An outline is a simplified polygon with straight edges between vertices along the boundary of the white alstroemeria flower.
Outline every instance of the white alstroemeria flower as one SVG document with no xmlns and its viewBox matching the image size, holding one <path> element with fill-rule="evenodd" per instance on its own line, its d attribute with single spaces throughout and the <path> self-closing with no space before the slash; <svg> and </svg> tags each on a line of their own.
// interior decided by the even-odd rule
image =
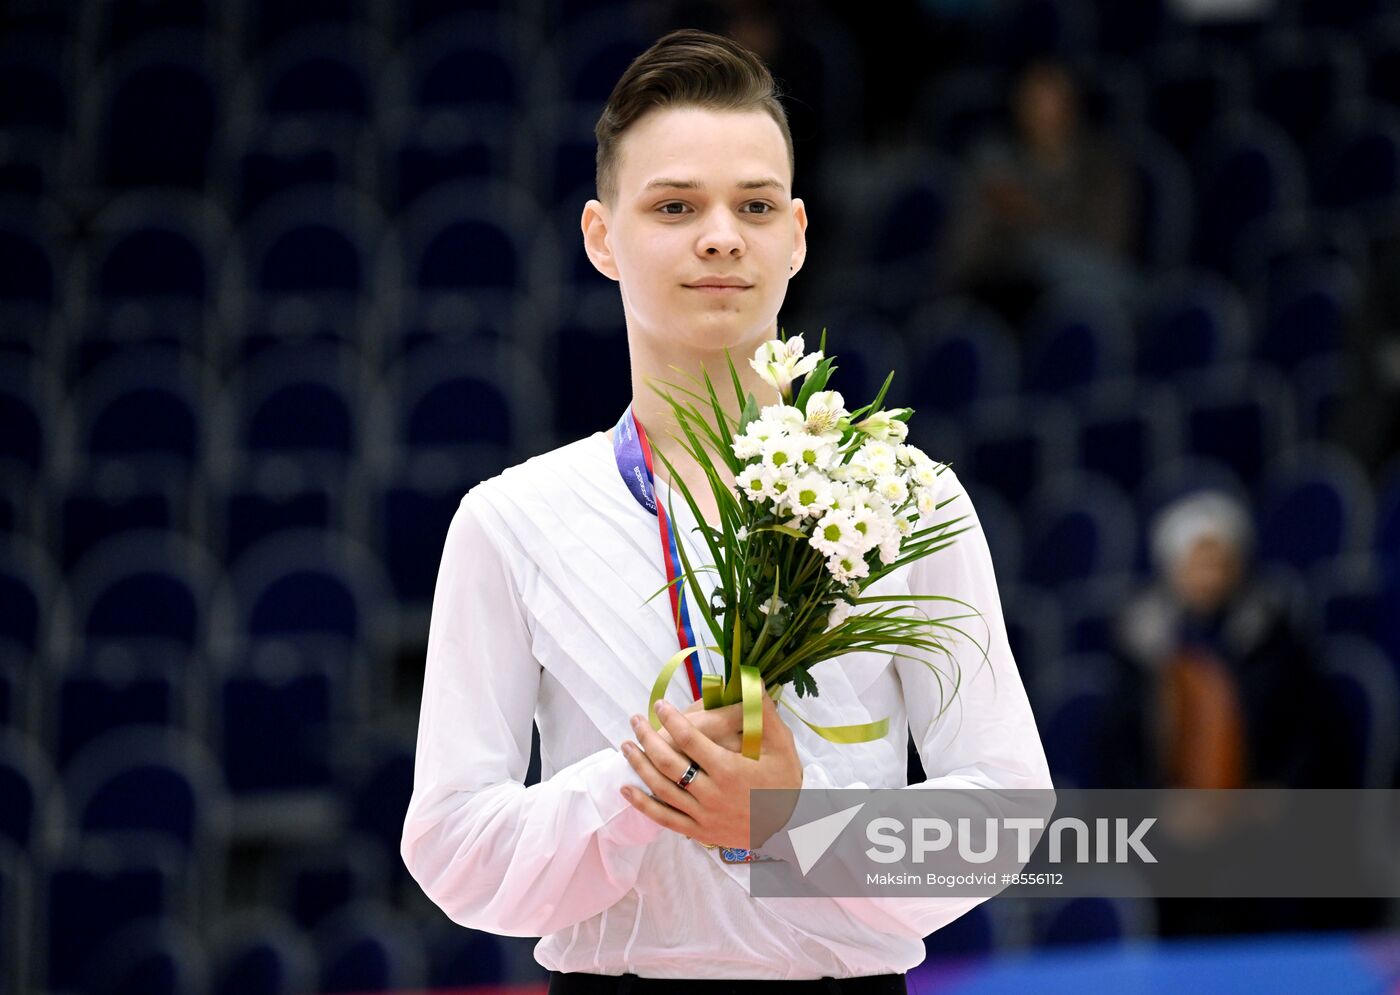
<svg viewBox="0 0 1400 995">
<path fill-rule="evenodd" d="M 740 542 L 746 542 L 749 536 L 749 531 L 747 526 L 739 526 L 735 532 L 736 539 Z"/>
<path fill-rule="evenodd" d="M 812 394 L 807 400 L 805 430 L 813 435 L 840 434 L 840 421 L 849 414 L 845 409 L 843 396 L 838 391 L 820 391 Z"/>
<path fill-rule="evenodd" d="M 750 362 L 751 366 L 765 382 L 778 389 L 784 400 L 791 398 L 793 380 L 812 371 L 823 357 L 820 350 L 804 356 L 805 346 L 801 335 L 788 338 L 786 342 L 776 339 L 763 343 L 756 351 Z"/>
<path fill-rule="evenodd" d="M 813 517 L 820 517 L 832 508 L 835 496 L 830 481 L 821 473 L 809 472 L 797 477 L 786 493 L 786 505 L 796 514 Z"/>
<path fill-rule="evenodd" d="M 850 616 L 853 607 L 843 600 L 838 599 L 834 604 L 828 614 L 827 621 L 827 630 L 834 628 Z"/>
<path fill-rule="evenodd" d="M 831 555 L 827 561 L 827 567 L 833 578 L 840 582 L 844 582 L 868 576 L 869 568 L 863 557 L 857 554 Z"/>
<path fill-rule="evenodd" d="M 853 427 L 874 439 L 881 441 L 903 442 L 907 435 L 907 426 L 895 416 L 908 412 L 912 413 L 910 408 L 898 408 L 898 409 L 875 411 L 858 422 L 853 423 Z M 897 424 L 899 428 L 893 428 Z"/>
<path fill-rule="evenodd" d="M 763 599 L 758 606 L 758 610 L 765 614 L 770 614 L 770 602 L 772 597 Z M 780 615 L 787 606 L 786 602 L 782 598 L 777 598 L 777 613 Z"/>
<path fill-rule="evenodd" d="M 795 406 L 784 404 L 776 404 L 763 407 L 760 411 L 758 419 L 785 432 L 795 432 L 801 430 L 805 423 L 805 418 L 801 410 Z"/>
<path fill-rule="evenodd" d="M 818 520 L 809 541 L 810 545 L 828 557 L 847 552 L 854 540 L 856 534 L 854 516 L 849 512 L 834 508 Z"/>
</svg>

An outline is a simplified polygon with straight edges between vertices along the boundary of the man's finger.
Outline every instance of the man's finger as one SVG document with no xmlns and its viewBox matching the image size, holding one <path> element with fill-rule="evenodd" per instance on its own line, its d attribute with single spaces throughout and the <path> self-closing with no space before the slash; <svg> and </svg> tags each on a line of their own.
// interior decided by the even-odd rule
<svg viewBox="0 0 1400 995">
<path fill-rule="evenodd" d="M 704 769 L 713 772 L 726 768 L 732 761 L 733 754 L 717 744 L 700 731 L 683 712 L 672 708 L 662 709 L 658 703 L 658 712 L 666 729 L 670 732 L 672 741 L 680 752 L 694 760 Z"/>
</svg>

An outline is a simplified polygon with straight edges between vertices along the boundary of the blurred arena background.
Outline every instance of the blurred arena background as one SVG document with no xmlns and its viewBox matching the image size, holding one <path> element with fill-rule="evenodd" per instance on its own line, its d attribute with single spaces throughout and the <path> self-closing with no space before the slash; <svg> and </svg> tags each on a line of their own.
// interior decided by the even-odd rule
<svg viewBox="0 0 1400 995">
<path fill-rule="evenodd" d="M 1273 766 L 1227 771 L 1228 783 L 1400 787 L 1400 10 L 1382 0 L 939 0 L 862 5 L 276 0 L 9 0 L 0 13 L 0 992 L 291 993 L 540 984 L 530 942 L 455 927 L 409 881 L 396 851 L 408 795 L 430 600 L 446 527 L 464 491 L 513 462 L 611 425 L 628 399 L 626 347 L 616 286 L 591 270 L 577 234 L 581 204 L 593 194 L 593 121 L 622 68 L 667 29 L 690 25 L 730 33 L 766 56 L 787 90 L 812 249 L 780 318 L 788 332 L 829 333 L 842 392 L 862 404 L 895 368 L 894 398 L 915 408 L 913 439 L 967 482 L 993 550 L 1011 638 L 1060 785 L 1182 783 L 1138 754 L 1147 720 L 1131 627 L 1145 598 L 1173 598 L 1153 543 L 1158 512 L 1202 486 L 1245 508 L 1252 538 L 1236 551 L 1278 634 L 1232 678 L 1283 745 Z M 1139 900 L 992 901 L 931 938 L 922 991 L 1146 989 L 1382 991 L 1397 962 L 1375 952 L 1400 923 L 1395 904 L 1309 903 L 1280 911 L 1226 904 L 1215 918 Z"/>
</svg>

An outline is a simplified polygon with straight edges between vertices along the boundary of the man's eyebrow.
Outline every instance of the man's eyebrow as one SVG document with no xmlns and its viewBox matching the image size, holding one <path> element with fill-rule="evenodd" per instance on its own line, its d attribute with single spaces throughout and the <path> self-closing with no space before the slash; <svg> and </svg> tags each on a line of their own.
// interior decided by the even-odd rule
<svg viewBox="0 0 1400 995">
<path fill-rule="evenodd" d="M 656 188 L 664 188 L 697 190 L 704 189 L 704 184 L 694 179 L 679 179 L 662 177 L 651 180 L 643 189 L 644 191 Z M 784 189 L 784 184 L 775 177 L 763 177 L 754 179 L 742 180 L 734 185 L 739 189 L 756 189 L 773 188 Z"/>
</svg>

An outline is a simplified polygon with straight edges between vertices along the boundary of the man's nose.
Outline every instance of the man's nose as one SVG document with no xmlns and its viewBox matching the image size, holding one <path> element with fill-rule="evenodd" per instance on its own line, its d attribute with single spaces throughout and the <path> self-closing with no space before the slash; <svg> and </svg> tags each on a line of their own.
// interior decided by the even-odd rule
<svg viewBox="0 0 1400 995">
<path fill-rule="evenodd" d="M 727 254 L 738 255 L 744 251 L 744 242 L 735 219 L 730 216 L 726 210 L 712 213 L 700 242 L 699 248 L 703 254 L 711 256 Z"/>
</svg>

